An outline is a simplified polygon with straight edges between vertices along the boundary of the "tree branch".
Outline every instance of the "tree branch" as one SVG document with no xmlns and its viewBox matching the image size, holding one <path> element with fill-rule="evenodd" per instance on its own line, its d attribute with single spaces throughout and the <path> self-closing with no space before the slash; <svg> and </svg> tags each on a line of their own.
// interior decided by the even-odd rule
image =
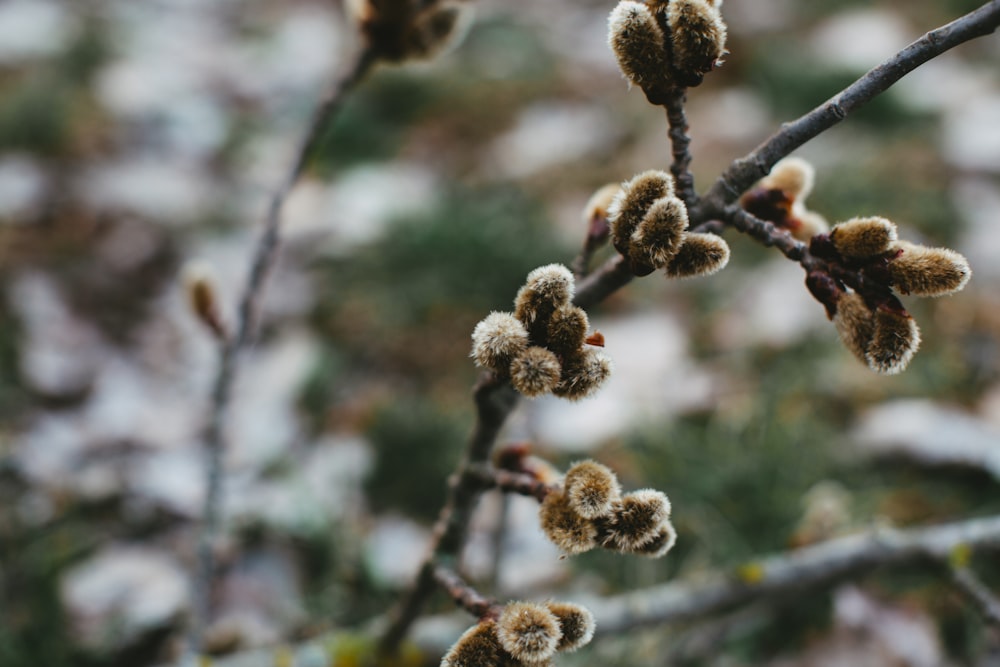
<svg viewBox="0 0 1000 667">
<path fill-rule="evenodd" d="M 668 135 L 671 142 L 673 160 L 670 169 L 676 184 L 678 197 L 685 203 L 686 207 L 691 208 L 696 204 L 698 198 L 695 190 L 694 177 L 690 170 L 692 159 L 689 149 L 691 141 L 688 132 L 689 128 L 685 112 L 686 94 L 682 87 L 671 91 L 663 105 L 666 112 L 669 128 Z"/>
<path fill-rule="evenodd" d="M 872 571 L 881 567 L 923 561 L 946 561 L 953 550 L 959 545 L 1000 550 L 1000 515 L 956 522 L 928 528 L 904 530 L 880 528 L 856 535 L 836 539 L 788 553 L 763 558 L 746 566 L 755 576 L 741 578 L 732 573 L 717 572 L 695 583 L 678 582 L 604 599 L 594 609 L 598 635 L 611 635 L 639 627 L 690 620 L 718 613 L 752 601 L 794 594 Z"/>
<path fill-rule="evenodd" d="M 768 173 L 774 164 L 797 148 L 839 122 L 890 87 L 912 70 L 950 49 L 972 39 L 990 34 L 1000 25 L 1000 0 L 992 0 L 981 7 L 946 25 L 928 33 L 868 72 L 848 87 L 805 115 L 782 126 L 780 130 L 746 156 L 735 161 L 714 183 L 702 200 L 710 210 L 717 210 L 734 201 L 750 186 Z"/>
<path fill-rule="evenodd" d="M 432 546 L 418 574 L 414 585 L 394 612 L 380 642 L 382 651 L 390 654 L 395 652 L 427 600 L 433 593 L 437 585 L 435 571 L 439 564 L 452 563 L 458 559 L 473 512 L 480 497 L 485 489 L 480 471 L 488 462 L 494 444 L 501 428 L 517 403 L 518 395 L 509 384 L 485 372 L 473 391 L 477 410 L 477 420 L 468 444 L 465 457 L 450 482 L 449 495 L 435 527 Z"/>
<path fill-rule="evenodd" d="M 312 120 L 295 154 L 292 164 L 283 181 L 272 196 L 264 223 L 264 230 L 255 248 L 250 270 L 240 298 L 237 324 L 234 334 L 221 344 L 219 366 L 211 395 L 208 420 L 204 434 L 206 490 L 202 514 L 203 522 L 199 539 L 197 572 L 194 584 L 194 609 L 189 635 L 190 650 L 196 655 L 200 653 L 205 629 L 211 618 L 211 591 L 215 567 L 213 549 L 221 523 L 222 478 L 225 424 L 234 384 L 238 355 L 251 339 L 257 319 L 264 283 L 274 263 L 280 240 L 280 216 L 285 200 L 301 176 L 326 125 L 338 110 L 349 93 L 363 78 L 375 61 L 374 53 L 367 49 L 359 52 L 344 74 L 337 79 L 314 113 Z"/>
<path fill-rule="evenodd" d="M 952 567 L 952 578 L 959 589 L 973 604 L 987 622 L 996 627 L 1000 627 L 1000 601 L 975 574 L 970 568 L 963 566 Z"/>
<path fill-rule="evenodd" d="M 450 568 L 438 566 L 433 570 L 435 580 L 461 608 L 480 619 L 499 617 L 502 607 L 496 601 L 482 595 L 472 587 Z"/>
</svg>

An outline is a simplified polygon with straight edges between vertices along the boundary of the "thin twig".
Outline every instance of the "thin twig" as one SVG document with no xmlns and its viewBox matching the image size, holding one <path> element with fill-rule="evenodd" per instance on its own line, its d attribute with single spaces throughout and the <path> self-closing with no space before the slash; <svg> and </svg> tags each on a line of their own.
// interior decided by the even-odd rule
<svg viewBox="0 0 1000 667">
<path fill-rule="evenodd" d="M 956 547 L 963 544 L 988 549 L 1000 549 L 1000 515 L 956 522 L 928 528 L 905 530 L 880 528 L 856 535 L 836 539 L 795 551 L 761 558 L 748 565 L 754 576 L 750 582 L 732 572 L 719 572 L 699 578 L 698 583 L 678 582 L 603 599 L 594 609 L 599 634 L 610 635 L 639 627 L 691 620 L 711 615 L 754 601 L 796 594 L 869 572 L 881 567 L 922 561 L 946 561 Z"/>
<path fill-rule="evenodd" d="M 744 218 L 734 211 L 724 210 L 748 187 L 765 175 L 777 160 L 846 117 L 850 113 L 885 90 L 914 68 L 958 44 L 992 32 L 1000 21 L 1000 0 L 994 0 L 978 10 L 928 34 L 867 74 L 823 105 L 798 120 L 788 124 L 749 155 L 737 161 L 717 180 L 706 196 L 689 209 L 692 226 L 718 218 L 736 219 L 748 233 L 757 233 L 758 240 L 767 239 L 793 259 L 800 253 L 793 239 L 778 238 L 774 230 L 754 231 L 762 220 Z M 477 422 L 464 459 L 454 478 L 447 501 L 436 526 L 434 543 L 410 591 L 392 615 L 381 642 L 382 651 L 391 653 L 395 651 L 436 587 L 435 566 L 457 559 L 466 533 L 469 519 L 482 491 L 472 472 L 473 466 L 486 462 L 501 427 L 517 403 L 517 395 L 508 384 L 484 375 L 475 392 L 478 411 Z M 602 301 L 634 278 L 624 257 L 613 257 L 579 283 L 574 300 L 575 305 L 586 309 Z M 723 588 L 708 597 L 724 601 L 733 595 Z M 681 154 L 680 171 L 687 169 Z M 624 616 L 630 618 L 632 611 L 625 609 Z M 676 125 L 686 125 L 682 118 Z"/>
<path fill-rule="evenodd" d="M 895 529 L 876 528 L 856 535 L 836 539 L 800 549 L 763 557 L 753 564 L 760 578 L 749 584 L 729 570 L 700 574 L 695 581 L 679 581 L 639 591 L 589 600 L 579 599 L 595 613 L 598 637 L 615 636 L 638 628 L 697 620 L 736 609 L 748 604 L 762 604 L 792 596 L 808 594 L 823 587 L 885 567 L 926 562 L 935 564 L 948 561 L 957 546 L 986 550 L 1000 550 L 1000 515 L 957 521 L 927 528 Z M 430 654 L 442 654 L 457 636 L 441 630 L 441 618 L 434 618 L 429 623 L 416 625 L 414 642 Z M 262 667 L 274 664 L 274 651 L 241 653 L 219 661 L 219 667 Z M 331 642 L 329 636 L 298 645 L 297 655 L 311 651 L 325 656 Z M 431 583 L 437 587 L 437 568 L 431 572 Z"/>
<path fill-rule="evenodd" d="M 890 87 L 912 70 L 952 48 L 972 39 L 990 34 L 1000 25 L 1000 0 L 992 1 L 944 26 L 929 32 L 868 72 L 856 81 L 821 105 L 796 120 L 783 124 L 780 130 L 747 155 L 735 161 L 717 180 L 702 199 L 710 208 L 719 209 L 734 201 L 750 186 L 768 173 L 774 164 L 797 148 L 839 122 Z"/>
<path fill-rule="evenodd" d="M 996 627 L 1000 627 L 1000 601 L 995 594 L 991 592 L 969 567 L 962 566 L 956 566 L 951 568 L 953 579 L 959 589 L 973 604 L 987 622 Z"/>
<path fill-rule="evenodd" d="M 747 235 L 767 247 L 776 247 L 788 258 L 794 261 L 803 262 L 809 254 L 807 244 L 797 240 L 786 230 L 780 228 L 770 222 L 763 220 L 736 206 L 730 206 L 725 209 L 723 217 L 726 223 L 733 228 Z"/>
<path fill-rule="evenodd" d="M 686 94 L 683 88 L 673 89 L 667 97 L 664 105 L 669 127 L 668 135 L 670 139 L 673 159 L 670 169 L 677 187 L 677 194 L 689 209 L 697 203 L 697 195 L 695 190 L 694 177 L 690 170 L 692 158 L 689 148 L 691 141 L 688 132 L 689 128 L 685 112 Z"/>
<path fill-rule="evenodd" d="M 258 315 L 264 283 L 274 263 L 280 240 L 281 213 L 285 200 L 301 176 L 328 122 L 339 109 L 348 94 L 368 72 L 376 60 L 372 51 L 365 49 L 360 51 L 344 74 L 339 77 L 318 106 L 283 181 L 272 196 L 264 223 L 264 230 L 255 248 L 250 270 L 239 302 L 237 325 L 234 334 L 220 346 L 220 361 L 213 388 L 204 440 L 206 456 L 206 490 L 202 514 L 203 520 L 199 541 L 197 573 L 194 584 L 194 610 L 189 637 L 190 649 L 195 656 L 201 652 L 204 632 L 211 618 L 211 590 L 215 572 L 213 548 L 221 525 L 222 477 L 225 425 L 234 382 L 238 355 L 252 337 Z"/>
<path fill-rule="evenodd" d="M 501 428 L 516 405 L 518 395 L 507 383 L 486 372 L 480 379 L 473 392 L 477 410 L 477 420 L 463 460 L 451 481 L 447 500 L 435 527 L 433 543 L 411 589 L 391 616 L 380 643 L 383 653 L 393 654 L 436 587 L 435 570 L 438 564 L 447 564 L 456 561 L 464 543 L 468 525 L 477 502 L 484 490 L 483 480 L 478 472 L 488 461 L 494 444 Z"/>
<path fill-rule="evenodd" d="M 496 601 L 484 596 L 466 582 L 452 569 L 442 566 L 436 566 L 433 571 L 435 581 L 440 585 L 455 602 L 469 613 L 480 619 L 499 617 L 502 607 Z"/>
</svg>

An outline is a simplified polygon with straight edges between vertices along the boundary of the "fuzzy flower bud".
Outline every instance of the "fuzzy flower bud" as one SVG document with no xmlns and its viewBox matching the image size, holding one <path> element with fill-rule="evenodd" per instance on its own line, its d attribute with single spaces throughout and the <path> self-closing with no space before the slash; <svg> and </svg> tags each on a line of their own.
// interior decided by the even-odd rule
<svg viewBox="0 0 1000 667">
<path fill-rule="evenodd" d="M 648 170 L 637 175 L 623 184 L 621 190 L 614 198 L 608 210 L 614 246 L 624 256 L 628 256 L 632 237 L 652 205 L 659 199 L 674 196 L 673 178 L 666 172 L 658 170 Z"/>
<path fill-rule="evenodd" d="M 684 233 L 688 226 L 687 210 L 683 202 L 675 197 L 663 197 L 653 202 L 631 237 L 632 252 L 642 257 L 643 261 L 651 263 L 654 268 L 664 268 L 676 254 L 684 241 Z"/>
<path fill-rule="evenodd" d="M 837 251 L 845 257 L 862 259 L 882 254 L 889 251 L 891 243 L 897 239 L 896 225 L 883 217 L 872 217 L 862 218 L 858 217 L 842 223 L 835 225 L 830 233 L 830 239 Z"/>
<path fill-rule="evenodd" d="M 467 630 L 456 642 L 443 657 L 440 667 L 474 667 L 497 666 L 501 665 L 506 657 L 498 639 L 496 622 L 490 621 L 484 621 Z"/>
<path fill-rule="evenodd" d="M 612 202 L 621 189 L 621 185 L 617 183 L 611 183 L 603 186 L 594 192 L 585 205 L 583 211 L 583 217 L 584 221 L 589 221 L 595 218 L 600 218 L 607 219 L 609 215 L 608 210 Z"/>
<path fill-rule="evenodd" d="M 794 157 L 788 157 L 781 160 L 774 165 L 768 175 L 761 180 L 758 187 L 769 189 L 779 190 L 793 200 L 804 200 L 812 191 L 815 180 L 815 170 L 811 164 L 802 158 Z"/>
<path fill-rule="evenodd" d="M 657 539 L 662 526 L 669 518 L 671 509 L 669 500 L 662 492 L 651 489 L 643 489 L 625 495 L 610 518 L 604 523 L 603 538 L 604 546 L 624 551 L 633 551 Z"/>
<path fill-rule="evenodd" d="M 563 373 L 560 381 L 553 391 L 556 396 L 574 401 L 583 399 L 593 394 L 610 376 L 613 369 L 613 364 L 610 357 L 600 349 L 586 348 L 575 354 L 566 356 L 563 361 Z"/>
<path fill-rule="evenodd" d="M 554 353 L 542 347 L 531 346 L 513 360 L 510 367 L 511 381 L 515 389 L 526 397 L 534 397 L 551 392 L 559 382 L 562 370 L 558 359 Z"/>
<path fill-rule="evenodd" d="M 903 241 L 898 241 L 892 244 L 892 249 L 903 251 L 897 257 L 888 263 L 888 269 L 895 287 L 902 293 L 920 296 L 943 296 L 959 291 L 964 288 L 971 276 L 971 269 L 965 257 L 955 251 L 944 248 L 930 248 Z"/>
<path fill-rule="evenodd" d="M 617 60 L 622 73 L 633 83 L 645 89 L 655 90 L 671 88 L 664 34 L 649 7 L 644 3 L 631 0 L 622 0 L 611 13 L 608 21 L 609 31 L 608 42 Z"/>
<path fill-rule="evenodd" d="M 575 510 L 564 491 L 553 491 L 547 494 L 539 509 L 540 526 L 550 541 L 566 554 L 573 555 L 585 552 L 596 546 L 597 530 L 592 522 L 580 516 Z"/>
<path fill-rule="evenodd" d="M 515 315 L 528 329 L 533 343 L 544 344 L 546 332 L 545 327 L 549 318 L 555 309 L 570 302 L 574 294 L 575 286 L 573 274 L 565 267 L 559 264 L 550 264 L 532 270 L 528 275 L 525 285 L 520 288 L 515 299 Z"/>
<path fill-rule="evenodd" d="M 672 524 L 669 520 L 665 520 L 655 535 L 650 541 L 640 545 L 630 550 L 629 553 L 645 556 L 651 558 L 659 558 L 665 555 L 672 549 L 676 542 L 677 536 L 676 531 Z"/>
<path fill-rule="evenodd" d="M 717 8 L 704 0 L 671 0 L 667 7 L 667 20 L 672 34 L 673 54 L 673 64 L 680 84 L 687 86 L 699 85 L 705 73 L 713 69 L 726 52 L 726 27 Z"/>
<path fill-rule="evenodd" d="M 611 514 L 617 504 L 621 499 L 621 489 L 616 476 L 609 468 L 592 460 L 585 460 L 574 464 L 567 472 L 564 481 L 564 491 L 573 509 L 581 516 L 587 519 L 594 519 Z"/>
<path fill-rule="evenodd" d="M 728 263 L 730 256 L 730 250 L 728 245 L 722 238 L 712 234 L 696 233 L 687 233 L 684 237 L 683 243 L 676 254 L 666 266 L 666 275 L 671 278 L 683 278 L 714 274 L 725 267 Z"/>
<path fill-rule="evenodd" d="M 471 4 L 466 2 L 439 2 L 428 7 L 415 15 L 405 34 L 404 49 L 406 57 L 415 59 L 430 58 L 450 48 L 461 40 L 471 22 Z"/>
<path fill-rule="evenodd" d="M 874 335 L 874 316 L 859 294 L 851 292 L 842 294 L 836 301 L 836 310 L 832 318 L 835 327 L 844 346 L 860 361 L 867 363 L 868 348 Z"/>
<path fill-rule="evenodd" d="M 471 355 L 475 360 L 476 364 L 502 374 L 506 374 L 514 358 L 522 354 L 528 348 L 528 334 L 522 323 L 510 313 L 500 312 L 493 312 L 476 325 L 472 334 L 473 346 Z"/>
<path fill-rule="evenodd" d="M 888 375 L 897 374 L 904 370 L 916 352 L 921 341 L 919 330 L 913 318 L 907 312 L 880 306 L 874 313 L 874 331 L 866 356 L 869 367 L 877 372 Z"/>
<path fill-rule="evenodd" d="M 522 602 L 513 602 L 507 604 L 496 624 L 496 634 L 502 648 L 517 660 L 526 663 L 536 663 L 546 661 L 554 655 L 562 636 L 562 632 L 556 616 L 544 606 L 538 604 Z"/>
<path fill-rule="evenodd" d="M 549 601 L 545 606 L 556 618 L 559 624 L 562 636 L 557 647 L 558 651 L 572 652 L 585 645 L 591 641 L 596 627 L 594 618 L 590 611 L 584 607 L 570 603 Z"/>
<path fill-rule="evenodd" d="M 577 307 L 567 304 L 556 309 L 549 320 L 547 332 L 547 345 L 549 349 L 561 355 L 568 355 L 580 350 L 584 343 L 589 327 L 589 321 L 585 311 Z"/>
</svg>

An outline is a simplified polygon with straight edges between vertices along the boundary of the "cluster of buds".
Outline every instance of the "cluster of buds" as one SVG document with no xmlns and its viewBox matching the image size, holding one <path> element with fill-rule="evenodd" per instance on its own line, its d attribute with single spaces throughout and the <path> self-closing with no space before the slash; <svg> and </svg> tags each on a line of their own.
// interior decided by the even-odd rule
<svg viewBox="0 0 1000 667">
<path fill-rule="evenodd" d="M 743 208 L 760 219 L 766 220 L 787 231 L 798 240 L 807 241 L 816 235 L 827 232 L 829 227 L 824 217 L 818 213 L 809 210 L 804 203 L 814 186 L 815 171 L 811 164 L 801 158 L 791 157 L 777 162 L 767 176 L 761 180 L 741 198 L 740 203 Z"/>
<path fill-rule="evenodd" d="M 570 603 L 552 601 L 544 603 L 510 602 L 497 614 L 484 619 L 464 633 L 442 659 L 441 667 L 545 667 L 552 664 L 552 659 L 557 652 L 573 651 L 590 642 L 595 628 L 593 616 L 586 608 Z"/>
<path fill-rule="evenodd" d="M 383 60 L 398 62 L 413 59 L 430 58 L 458 41 L 468 25 L 471 11 L 468 0 L 349 0 L 347 4 L 348 11 L 358 23 L 360 31 L 373 53 Z"/>
<path fill-rule="evenodd" d="M 532 270 L 516 296 L 514 313 L 494 312 L 478 323 L 472 334 L 473 343 L 472 356 L 477 364 L 510 381 L 514 388 L 525 396 L 534 397 L 550 393 L 572 400 L 578 400 L 590 395 L 610 376 L 612 365 L 610 358 L 599 347 L 603 346 L 603 338 L 598 332 L 588 337 L 589 321 L 584 310 L 571 304 L 575 286 L 573 274 L 563 265 L 551 264 Z"/>
<path fill-rule="evenodd" d="M 628 260 L 631 272 L 637 276 L 645 276 L 657 269 L 664 269 L 668 277 L 678 278 L 712 274 L 724 267 L 729 262 L 729 246 L 718 235 L 688 232 L 688 216 L 686 206 L 674 193 L 674 181 L 670 174 L 659 170 L 650 170 L 637 175 L 623 185 L 611 203 L 608 212 L 613 244 L 618 252 Z"/>
<path fill-rule="evenodd" d="M 671 90 L 700 85 L 705 74 L 717 66 L 726 52 L 726 27 L 720 12 L 721 0 L 621 0 L 609 16 L 609 43 L 625 76 L 633 83 L 642 88 L 650 102 L 661 105 L 665 93 Z"/>
<path fill-rule="evenodd" d="M 621 552 L 656 557 L 664 556 L 673 546 L 676 540 L 676 533 L 670 521 L 671 505 L 665 493 L 651 489 L 645 489 L 623 494 L 615 474 L 605 466 L 591 460 L 575 463 L 566 474 L 561 488 L 555 488 L 546 495 L 539 509 L 541 527 L 550 540 L 569 556 L 582 553 L 598 546 Z"/>
<path fill-rule="evenodd" d="M 814 272 L 806 279 L 811 291 L 825 306 L 845 346 L 874 371 L 885 374 L 895 374 L 903 371 L 919 347 L 920 335 L 917 324 L 891 291 L 925 297 L 943 296 L 961 290 L 971 277 L 971 268 L 963 256 L 951 249 L 926 247 L 898 239 L 896 226 L 884 217 L 854 218 L 836 225 L 829 233 L 816 235 L 810 242 L 810 254 L 826 261 L 833 269 L 833 274 Z"/>
</svg>

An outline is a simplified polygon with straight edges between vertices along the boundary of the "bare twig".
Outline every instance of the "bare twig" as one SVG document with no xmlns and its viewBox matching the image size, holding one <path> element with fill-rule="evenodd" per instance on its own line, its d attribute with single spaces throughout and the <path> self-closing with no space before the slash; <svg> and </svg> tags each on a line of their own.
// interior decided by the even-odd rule
<svg viewBox="0 0 1000 667">
<path fill-rule="evenodd" d="M 435 569 L 438 564 L 447 564 L 457 560 L 464 541 L 468 525 L 477 502 L 484 490 L 483 480 L 479 472 L 489 460 L 491 451 L 501 428 L 516 404 L 518 394 L 505 382 L 486 372 L 480 379 L 473 392 L 477 410 L 477 420 L 463 460 L 451 481 L 448 498 L 434 529 L 434 541 L 411 589 L 391 616 L 386 630 L 382 636 L 381 645 L 383 652 L 394 653 L 425 603 L 436 588 Z"/>
<path fill-rule="evenodd" d="M 673 89 L 667 97 L 664 106 L 669 126 L 668 135 L 670 139 L 673 159 L 670 170 L 675 180 L 678 195 L 688 208 L 693 207 L 697 201 L 693 174 L 689 171 L 692 158 L 689 149 L 691 140 L 688 134 L 688 126 L 685 110 L 686 94 L 683 88 Z"/>
<path fill-rule="evenodd" d="M 496 601 L 482 595 L 465 581 L 455 572 L 451 569 L 443 566 L 436 566 L 433 571 L 435 580 L 459 606 L 480 619 L 499 617 L 502 607 Z"/>
<path fill-rule="evenodd" d="M 692 226 L 721 219 L 768 245 L 776 246 L 789 257 L 806 265 L 812 260 L 804 245 L 766 222 L 728 205 L 735 201 L 743 191 L 767 173 L 777 160 L 833 125 L 892 85 L 912 69 L 960 43 L 992 32 L 1000 21 L 1000 0 L 994 0 L 977 10 L 924 36 L 813 111 L 787 125 L 743 159 L 736 160 L 700 201 L 696 201 L 691 178 L 689 214 Z M 384 652 L 395 651 L 438 584 L 434 573 L 437 566 L 457 559 L 473 509 L 482 492 L 482 482 L 477 478 L 476 467 L 486 462 L 501 427 L 516 404 L 517 395 L 508 384 L 486 375 L 476 387 L 477 421 L 467 452 L 453 479 L 447 501 L 436 526 L 434 542 L 411 590 L 391 617 L 380 644 Z M 788 568 L 774 562 L 774 574 L 753 587 L 723 578 L 698 588 L 699 595 L 690 596 L 686 587 L 637 592 L 618 601 L 602 632 L 628 626 L 637 618 L 639 625 L 701 614 L 731 606 L 754 596 L 753 591 L 784 590 L 798 584 L 782 573 L 802 570 L 817 582 L 826 580 L 827 570 L 820 569 L 821 577 L 812 572 L 806 551 L 791 556 Z M 634 278 L 624 257 L 614 257 L 580 281 L 573 303 L 586 309 L 601 302 Z M 674 157 L 673 171 L 682 191 L 687 187 L 688 164 L 686 127 L 681 96 L 666 103 Z M 862 552 L 843 569 L 859 568 L 871 562 L 879 564 L 883 551 Z M 909 551 L 888 549 L 888 553 L 902 561 Z M 847 548 L 839 541 L 830 548 Z"/>
<path fill-rule="evenodd" d="M 956 566 L 951 568 L 953 579 L 959 589 L 975 606 L 985 620 L 994 626 L 1000 627 L 1000 601 L 994 593 L 989 590 L 970 568 L 963 566 Z"/>
<path fill-rule="evenodd" d="M 780 130 L 746 156 L 735 161 L 717 180 L 702 199 L 708 209 L 717 210 L 734 201 L 750 186 L 768 173 L 775 163 L 811 139 L 843 120 L 850 114 L 886 90 L 915 68 L 952 48 L 972 39 L 990 34 L 1000 25 L 1000 0 L 992 0 L 981 7 L 946 25 L 928 33 L 868 72 L 852 84 L 819 106 L 796 120 L 783 124 Z"/>
<path fill-rule="evenodd" d="M 611 636 L 643 627 L 691 621 L 732 610 L 747 604 L 766 603 L 801 594 L 885 567 L 923 562 L 934 563 L 946 562 L 958 546 L 995 550 L 1000 549 L 1000 515 L 953 522 L 932 527 L 900 530 L 882 528 L 763 558 L 750 565 L 758 575 L 751 584 L 730 571 L 709 573 L 698 577 L 697 582 L 676 582 L 645 590 L 590 600 L 588 606 L 596 616 L 598 637 Z M 442 654 L 454 640 L 463 624 L 459 623 L 449 632 L 441 633 L 442 622 L 437 618 L 427 624 L 417 624 L 414 633 L 414 641 L 430 654 Z M 261 667 L 274 664 L 275 650 L 242 653 L 232 658 L 219 660 L 219 667 Z M 333 643 L 329 637 L 302 643 L 295 652 L 296 656 L 308 653 L 329 656 L 326 652 Z M 437 587 L 440 568 L 431 568 L 431 584 Z"/>
<path fill-rule="evenodd" d="M 702 578 L 696 583 L 678 582 L 604 599 L 594 609 L 599 634 L 613 634 L 639 627 L 690 620 L 711 615 L 754 601 L 791 595 L 875 570 L 880 567 L 922 561 L 945 562 L 956 546 L 964 544 L 981 548 L 1000 549 L 1000 515 L 957 522 L 929 528 L 902 530 L 879 528 L 861 534 L 840 538 L 788 553 L 763 558 L 747 565 L 754 575 L 749 581 L 732 573 L 716 573 Z"/>
<path fill-rule="evenodd" d="M 201 650 L 203 635 L 211 616 L 211 590 L 215 568 L 213 550 L 221 522 L 222 474 L 225 424 L 232 393 L 238 355 L 252 337 L 260 305 L 263 285 L 273 265 L 280 241 L 280 216 L 285 200 L 301 176 L 329 120 L 339 109 L 348 94 L 368 72 L 375 61 L 374 53 L 366 49 L 359 52 L 344 74 L 337 79 L 317 108 L 282 183 L 272 196 L 264 223 L 264 230 L 256 246 L 249 273 L 241 295 L 235 333 L 220 345 L 220 362 L 213 388 L 204 438 L 206 457 L 206 490 L 202 516 L 203 520 L 199 542 L 197 575 L 194 584 L 194 610 L 189 639 L 190 649 L 196 656 Z"/>
<path fill-rule="evenodd" d="M 776 247 L 787 257 L 794 261 L 803 262 L 808 256 L 808 246 L 804 243 L 795 239 L 789 232 L 776 226 L 770 222 L 762 220 L 737 206 L 730 206 L 725 209 L 723 218 L 729 226 L 747 235 L 767 247 Z"/>
</svg>

